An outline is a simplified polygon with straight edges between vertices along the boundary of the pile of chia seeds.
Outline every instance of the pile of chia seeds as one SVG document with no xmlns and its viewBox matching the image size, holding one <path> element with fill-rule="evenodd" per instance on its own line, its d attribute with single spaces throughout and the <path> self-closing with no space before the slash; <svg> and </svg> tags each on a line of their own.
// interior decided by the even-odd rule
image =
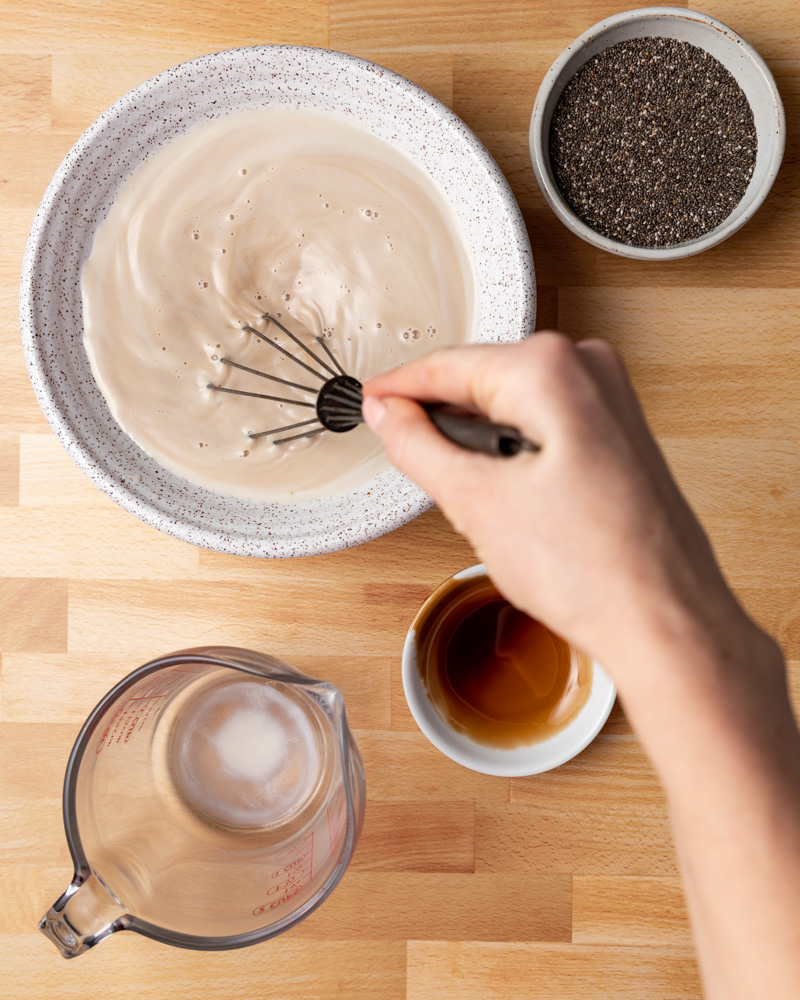
<svg viewBox="0 0 800 1000">
<path fill-rule="evenodd" d="M 582 221 L 600 234 L 625 244 L 649 247 L 669 246 L 702 236 L 725 220 L 742 198 L 753 173 L 758 145 L 752 109 L 733 76 L 712 56 L 699 47 L 671 38 L 647 37 L 614 44 L 588 61 L 566 85 L 553 114 L 549 139 L 550 156 L 556 182 L 569 205 Z"/>
</svg>

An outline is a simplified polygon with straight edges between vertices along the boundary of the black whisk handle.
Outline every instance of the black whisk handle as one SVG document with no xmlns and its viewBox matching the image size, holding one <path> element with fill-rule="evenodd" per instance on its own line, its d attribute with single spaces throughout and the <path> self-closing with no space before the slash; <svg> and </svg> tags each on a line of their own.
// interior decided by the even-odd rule
<svg viewBox="0 0 800 1000">
<path fill-rule="evenodd" d="M 535 453 L 541 450 L 539 445 L 526 439 L 517 429 L 511 426 L 495 424 L 481 415 L 469 413 L 446 404 L 423 404 L 430 419 L 442 435 L 452 442 L 466 449 L 500 457 L 511 457 L 522 451 Z"/>
</svg>

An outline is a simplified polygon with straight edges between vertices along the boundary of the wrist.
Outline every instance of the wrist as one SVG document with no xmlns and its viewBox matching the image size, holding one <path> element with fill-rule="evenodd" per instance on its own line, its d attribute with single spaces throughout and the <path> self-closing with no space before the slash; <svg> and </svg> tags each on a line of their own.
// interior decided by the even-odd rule
<svg viewBox="0 0 800 1000">
<path fill-rule="evenodd" d="M 614 642 L 609 657 L 622 695 L 630 702 L 649 696 L 653 684 L 662 688 L 667 677 L 685 693 L 692 689 L 728 690 L 733 679 L 740 677 L 747 683 L 755 683 L 759 670 L 764 669 L 774 673 L 776 666 L 782 671 L 782 654 L 777 644 L 752 621 L 727 589 L 708 597 L 698 607 L 678 598 L 662 598 L 648 607 L 631 603 L 638 610 L 621 632 L 624 642 Z"/>
<path fill-rule="evenodd" d="M 628 717 L 668 787 L 670 774 L 694 763 L 700 755 L 714 758 L 731 740 L 738 747 L 756 747 L 758 755 L 774 753 L 782 740 L 798 738 L 789 700 L 783 656 L 775 641 L 756 626 L 731 596 L 729 602 L 719 604 L 712 616 L 708 604 L 701 615 L 685 608 L 663 606 L 657 618 L 642 623 L 610 664 Z"/>
</svg>

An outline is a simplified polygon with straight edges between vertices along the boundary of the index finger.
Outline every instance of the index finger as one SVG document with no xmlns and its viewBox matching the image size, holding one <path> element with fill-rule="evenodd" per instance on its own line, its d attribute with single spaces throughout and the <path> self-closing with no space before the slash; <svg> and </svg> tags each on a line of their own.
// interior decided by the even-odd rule
<svg viewBox="0 0 800 1000">
<path fill-rule="evenodd" d="M 370 379 L 364 384 L 364 395 L 391 396 L 404 396 L 426 402 L 443 401 L 465 406 L 480 405 L 479 397 L 484 396 L 483 402 L 488 405 L 486 377 L 497 365 L 492 361 L 496 346 L 476 344 L 463 347 L 449 347 L 436 350 L 421 358 Z"/>
<path fill-rule="evenodd" d="M 526 431 L 541 436 L 553 428 L 560 407 L 555 405 L 567 384 L 584 373 L 573 344 L 560 334 L 541 333 L 520 343 L 501 345 L 481 344 L 438 350 L 418 360 L 368 380 L 364 385 L 364 396 L 403 396 L 424 402 L 441 401 L 467 407 L 475 407 L 495 422 L 520 426 Z"/>
</svg>

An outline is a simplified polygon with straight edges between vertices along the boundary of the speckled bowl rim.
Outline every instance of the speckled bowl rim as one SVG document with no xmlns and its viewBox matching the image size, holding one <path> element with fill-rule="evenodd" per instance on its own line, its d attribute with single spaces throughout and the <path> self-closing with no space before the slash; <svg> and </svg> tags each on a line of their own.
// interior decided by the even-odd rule
<svg viewBox="0 0 800 1000">
<path fill-rule="evenodd" d="M 688 8 L 658 6 L 625 11 L 602 20 L 583 33 L 562 52 L 545 75 L 535 98 L 529 132 L 530 157 L 538 185 L 547 203 L 562 223 L 576 235 L 592 245 L 611 253 L 633 259 L 664 261 L 688 257 L 704 251 L 724 241 L 744 226 L 761 206 L 769 193 L 780 168 L 784 153 L 786 129 L 784 108 L 773 75 L 755 48 L 729 27 L 714 17 Z M 663 248 L 655 248 L 631 246 L 601 235 L 579 219 L 564 199 L 554 179 L 545 150 L 544 124 L 551 99 L 556 100 L 561 91 L 553 98 L 553 89 L 562 70 L 573 57 L 597 38 L 615 26 L 648 19 L 653 17 L 674 18 L 689 22 L 698 22 L 714 28 L 748 57 L 763 78 L 773 101 L 774 116 L 773 143 L 767 175 L 750 207 L 732 222 L 730 216 L 706 234 L 693 240 Z M 700 36 L 694 43 L 703 48 Z"/>
<path fill-rule="evenodd" d="M 48 223 L 75 163 L 109 125 L 172 74 L 188 70 L 203 72 L 223 57 L 293 55 L 333 66 L 340 65 L 358 67 L 360 72 L 380 76 L 391 90 L 400 90 L 410 105 L 419 110 L 421 119 L 430 117 L 439 127 L 457 131 L 465 142 L 465 153 L 487 181 L 481 196 L 492 217 L 501 216 L 513 234 L 508 253 L 522 279 L 518 304 L 514 305 L 516 325 L 499 340 L 514 342 L 533 332 L 535 320 L 536 288 L 532 254 L 524 219 L 506 178 L 484 145 L 455 113 L 417 84 L 375 63 L 345 53 L 318 47 L 290 45 L 265 45 L 220 50 L 180 64 L 150 78 L 121 97 L 82 134 L 61 163 L 46 190 L 30 230 L 23 262 L 20 289 L 20 320 L 24 355 L 36 396 L 56 436 L 78 467 L 120 506 L 144 522 L 172 536 L 195 545 L 224 553 L 261 558 L 310 556 L 345 549 L 377 538 L 410 522 L 433 505 L 431 498 L 394 468 L 388 470 L 360 488 L 340 496 L 343 501 L 358 495 L 362 502 L 376 484 L 391 491 L 398 501 L 392 509 L 381 508 L 374 518 L 364 516 L 359 523 L 343 527 L 331 510 L 327 527 L 311 535 L 287 538 L 249 532 L 234 533 L 219 526 L 187 521 L 164 510 L 133 483 L 120 480 L 109 474 L 61 410 L 57 388 L 49 378 L 41 332 L 37 328 L 34 289 L 39 257 L 48 235 Z M 315 500 L 290 504 L 260 503 L 265 521 L 279 508 L 280 520 L 301 520 L 314 508 Z M 196 512 L 221 501 L 234 504 L 240 501 L 191 485 L 198 497 Z M 480 326 L 481 306 L 478 300 L 477 340 L 482 341 Z M 168 481 L 173 475 L 154 463 Z M 139 450 L 148 463 L 155 461 Z M 495 202 L 485 198 L 489 190 Z"/>
</svg>

